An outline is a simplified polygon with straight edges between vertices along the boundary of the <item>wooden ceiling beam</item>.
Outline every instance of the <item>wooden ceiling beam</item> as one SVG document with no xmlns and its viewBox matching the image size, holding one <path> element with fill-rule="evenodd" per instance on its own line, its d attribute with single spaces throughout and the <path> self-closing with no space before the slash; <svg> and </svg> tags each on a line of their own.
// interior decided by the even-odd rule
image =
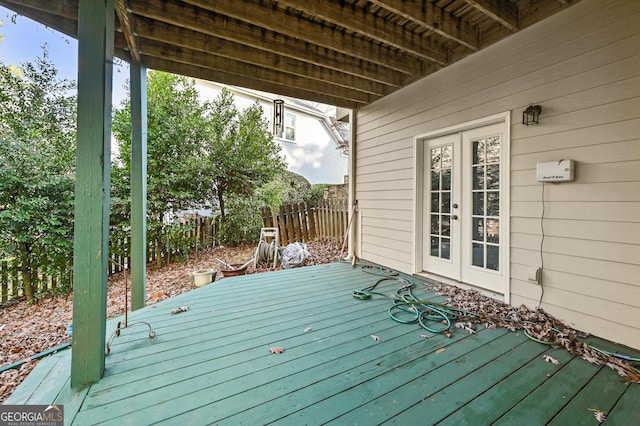
<svg viewBox="0 0 640 426">
<path fill-rule="evenodd" d="M 71 19 L 77 22 L 78 18 L 78 0 L 59 0 L 53 1 L 31 0 L 2 0 L 0 3 L 10 9 L 22 14 L 18 9 L 23 10 L 26 8 L 36 11 L 45 12 L 45 16 L 52 14 L 56 16 Z M 31 17 L 29 15 L 24 14 L 24 16 Z"/>
<path fill-rule="evenodd" d="M 131 59 L 136 63 L 140 63 L 140 58 L 138 44 L 135 36 L 133 32 L 133 18 L 130 12 L 126 9 L 125 0 L 115 0 L 115 7 L 117 16 L 120 23 L 120 27 L 126 40 Z"/>
<path fill-rule="evenodd" d="M 469 4 L 485 15 L 491 18 L 513 32 L 519 30 L 518 10 L 514 4 L 508 1 L 502 0 L 464 0 Z"/>
<path fill-rule="evenodd" d="M 274 61 L 278 58 L 278 63 L 271 65 L 278 66 L 280 56 L 286 60 L 296 60 L 313 66 L 325 68 L 394 87 L 401 87 L 404 83 L 404 74 L 393 70 L 339 53 L 316 47 L 294 39 L 279 37 L 268 31 L 268 35 L 253 28 L 246 30 L 241 28 L 238 21 L 225 20 L 224 25 L 204 25 L 202 32 L 197 32 L 180 22 L 179 26 L 159 21 L 160 16 L 149 16 L 149 9 L 145 8 L 145 17 L 137 15 L 136 25 L 134 31 L 146 37 L 158 40 L 170 32 L 174 31 L 179 34 L 178 38 L 196 44 L 198 50 L 209 51 L 210 37 L 228 40 L 241 46 L 237 53 L 248 56 L 243 50 L 245 45 L 250 49 L 256 49 L 261 56 L 270 55 Z M 216 22 L 219 18 L 212 16 Z M 263 49 L 266 45 L 270 49 Z M 266 42 L 261 44 L 256 41 Z"/>
<path fill-rule="evenodd" d="M 161 43 L 208 54 L 254 65 L 272 71 L 280 67 L 290 74 L 350 89 L 358 90 L 376 95 L 383 95 L 393 90 L 386 85 L 360 77 L 332 70 L 287 57 L 277 55 L 258 49 L 193 31 L 163 23 L 155 23 L 152 28 L 146 28 L 144 32 L 138 31 L 139 37 Z"/>
<path fill-rule="evenodd" d="M 339 95 L 321 92 L 316 92 L 302 88 L 294 87 L 290 85 L 258 80 L 222 70 L 214 69 L 170 61 L 165 58 L 150 56 L 142 54 L 142 61 L 148 68 L 201 79 L 246 88 L 252 89 L 289 97 L 301 99 L 352 109 L 356 109 L 377 99 L 373 97 L 367 102 L 361 102 L 350 100 Z"/>
<path fill-rule="evenodd" d="M 348 36 L 341 31 L 333 31 L 322 25 L 305 19 L 293 16 L 283 16 L 272 9 L 246 0 L 218 0 L 214 2 L 207 0 L 185 0 L 180 4 L 187 3 L 197 7 L 194 19 L 198 20 L 204 16 L 203 10 L 208 10 L 215 13 L 235 19 L 278 34 L 336 51 L 349 56 L 384 66 L 409 75 L 422 74 L 425 67 L 424 62 L 418 58 L 412 57 L 385 46 L 358 37 Z M 161 6 L 166 10 L 175 5 L 175 1 L 167 0 Z M 178 7 L 179 13 L 189 12 L 186 7 Z M 166 12 L 165 16 L 179 18 Z M 255 42 L 263 42 L 261 37 Z"/>
<path fill-rule="evenodd" d="M 59 15 L 58 13 L 48 13 L 40 8 L 31 7 L 31 4 L 26 6 L 12 2 L 13 1 L 0 0 L 0 4 L 8 8 L 21 15 L 33 20 L 44 23 L 45 25 L 73 38 L 77 38 L 78 27 L 77 23 L 77 19 L 71 19 L 63 15 Z"/>
<path fill-rule="evenodd" d="M 291 74 L 281 70 L 268 69 L 251 64 L 213 55 L 204 55 L 200 52 L 193 50 L 160 43 L 143 39 L 139 41 L 141 54 L 149 56 L 161 57 L 169 61 L 182 63 L 213 70 L 223 71 L 252 79 L 268 82 L 280 85 L 289 85 L 296 88 L 304 88 L 310 91 L 322 92 L 360 103 L 367 103 L 374 99 L 380 98 L 381 96 L 361 91 L 356 89 L 337 86 L 328 82 L 323 82 Z M 186 76 L 193 76 L 186 72 Z"/>
<path fill-rule="evenodd" d="M 449 61 L 447 50 L 442 45 L 438 45 L 430 38 L 416 36 L 406 30 L 361 9 L 356 9 L 345 4 L 327 0 L 321 2 L 304 0 L 278 0 L 279 5 L 291 7 L 339 26 L 346 28 L 359 34 L 413 55 L 441 66 L 446 66 Z"/>
<path fill-rule="evenodd" d="M 459 44 L 473 51 L 477 51 L 480 47 L 480 43 L 479 30 L 473 26 L 455 17 L 442 9 L 437 7 L 432 3 L 414 0 L 410 1 L 402 0 L 368 0 L 373 4 L 400 16 L 407 20 L 415 23 L 422 27 L 434 32 L 444 38 Z"/>
</svg>

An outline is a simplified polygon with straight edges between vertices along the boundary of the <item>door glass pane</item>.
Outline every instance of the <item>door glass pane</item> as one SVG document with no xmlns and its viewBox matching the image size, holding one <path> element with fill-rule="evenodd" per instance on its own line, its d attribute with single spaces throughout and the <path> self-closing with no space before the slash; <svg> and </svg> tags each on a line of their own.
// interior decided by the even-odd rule
<svg viewBox="0 0 640 426">
<path fill-rule="evenodd" d="M 439 257 L 445 259 L 449 259 L 451 242 L 449 238 L 441 238 L 439 236 L 450 237 L 451 231 L 450 221 L 451 205 L 451 181 L 453 162 L 453 147 L 450 145 L 431 148 L 430 153 L 431 168 L 430 173 L 431 179 L 429 199 L 430 205 L 430 226 L 431 256 Z"/>
<path fill-rule="evenodd" d="M 472 164 L 476 165 L 479 164 L 483 164 L 485 161 L 485 145 L 483 140 L 479 140 L 481 141 L 477 141 L 473 142 L 472 147 L 473 154 L 472 157 Z"/>
<path fill-rule="evenodd" d="M 444 192 L 444 190 L 441 194 L 441 210 L 439 210 L 443 213 L 450 213 L 451 209 L 451 193 L 449 192 Z"/>
<path fill-rule="evenodd" d="M 486 176 L 486 188 L 491 189 L 499 189 L 499 166 L 500 165 L 496 164 L 486 166 L 487 175 Z"/>
<path fill-rule="evenodd" d="M 450 236 L 450 216 L 448 215 L 443 215 L 442 220 L 442 235 L 445 236 Z"/>
<path fill-rule="evenodd" d="M 431 212 L 435 212 L 435 213 L 439 212 L 439 192 L 432 192 L 431 195 Z"/>
<path fill-rule="evenodd" d="M 442 186 L 441 189 L 444 190 L 451 190 L 451 169 L 443 169 L 441 173 Z"/>
<path fill-rule="evenodd" d="M 484 215 L 484 192 L 474 192 L 473 195 L 473 215 Z"/>
<path fill-rule="evenodd" d="M 443 147 L 442 148 L 442 158 L 441 165 L 443 169 L 451 168 L 452 166 L 452 147 L 450 146 L 445 146 Z"/>
<path fill-rule="evenodd" d="M 440 184 L 440 173 L 437 171 L 433 171 L 432 169 L 431 176 L 431 189 L 436 191 L 439 190 Z"/>
<path fill-rule="evenodd" d="M 439 219 L 439 215 L 435 214 L 431 214 L 431 234 L 434 235 L 438 235 L 440 234 Z"/>
<path fill-rule="evenodd" d="M 499 270 L 499 247 L 494 245 L 489 245 L 485 248 L 487 248 L 487 261 L 486 268 L 493 270 Z"/>
<path fill-rule="evenodd" d="M 487 191 L 486 195 L 487 197 L 487 216 L 499 216 L 499 191 Z M 474 213 L 475 214 L 483 214 L 481 213 Z"/>
<path fill-rule="evenodd" d="M 472 142 L 471 186 L 472 190 L 472 209 L 471 224 L 465 226 L 471 226 L 472 248 L 472 265 L 493 270 L 499 270 L 500 217 L 500 167 L 501 149 L 499 136 L 480 139 Z"/>
<path fill-rule="evenodd" d="M 438 237 L 431 237 L 431 255 L 437 257 L 439 257 L 439 246 L 440 246 Z"/>
<path fill-rule="evenodd" d="M 484 246 L 483 244 L 473 243 L 472 246 L 472 265 L 475 266 L 484 267 Z"/>
<path fill-rule="evenodd" d="M 492 243 L 499 243 L 499 219 L 486 219 L 486 241 Z"/>
<path fill-rule="evenodd" d="M 484 176 L 484 166 L 476 166 L 472 167 L 472 186 L 473 190 L 484 189 L 485 185 L 484 184 L 485 177 Z"/>
<path fill-rule="evenodd" d="M 450 239 L 448 238 L 442 238 L 441 245 L 441 257 L 445 259 L 450 259 Z"/>
<path fill-rule="evenodd" d="M 500 145 L 499 136 L 494 136 L 496 137 L 489 138 L 485 140 L 486 148 L 486 163 L 500 163 Z"/>
<path fill-rule="evenodd" d="M 439 170 L 440 168 L 441 152 L 441 148 L 435 148 L 431 149 L 431 168 L 435 170 Z"/>
<path fill-rule="evenodd" d="M 473 218 L 473 234 L 472 239 L 475 241 L 479 241 L 484 242 L 484 219 L 482 218 Z"/>
</svg>

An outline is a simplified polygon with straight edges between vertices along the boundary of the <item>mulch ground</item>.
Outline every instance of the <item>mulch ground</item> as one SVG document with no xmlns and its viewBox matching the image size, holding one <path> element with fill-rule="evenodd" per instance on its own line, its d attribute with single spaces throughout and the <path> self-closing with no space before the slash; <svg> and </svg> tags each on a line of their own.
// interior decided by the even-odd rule
<svg viewBox="0 0 640 426">
<path fill-rule="evenodd" d="M 18 298 L 0 306 L 0 367 L 24 360 L 42 352 L 69 342 L 71 338 L 66 332 L 67 327 L 72 321 L 73 295 L 65 297 L 45 297 L 30 305 L 24 298 Z M 171 264 L 159 269 L 151 264 L 147 270 L 147 306 L 196 288 L 191 272 L 201 269 L 208 268 L 220 269 L 224 267 L 219 260 L 229 264 L 244 263 L 252 258 L 256 245 L 243 245 L 236 247 L 218 247 L 206 249 L 193 254 L 186 262 Z M 125 278 L 121 272 L 109 277 L 107 303 L 107 316 L 112 319 L 125 313 Z M 37 364 L 38 360 L 25 362 L 18 368 L 8 370 L 0 373 L 0 403 L 4 402 Z M 306 244 L 310 255 L 305 261 L 304 266 L 328 263 L 338 259 L 342 244 L 314 241 Z M 251 264 L 245 273 L 249 274 L 271 271 L 274 268 L 260 267 L 256 270 Z M 219 273 L 217 279 L 222 278 Z"/>
</svg>

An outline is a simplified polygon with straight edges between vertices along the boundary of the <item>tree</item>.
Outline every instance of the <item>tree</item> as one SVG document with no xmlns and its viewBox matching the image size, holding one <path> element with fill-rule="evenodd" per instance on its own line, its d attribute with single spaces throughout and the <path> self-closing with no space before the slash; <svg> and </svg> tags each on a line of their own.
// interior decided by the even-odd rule
<svg viewBox="0 0 640 426">
<path fill-rule="evenodd" d="M 148 121 L 147 144 L 148 151 L 147 174 L 147 207 L 149 241 L 155 241 L 159 252 L 165 244 L 161 237 L 171 225 L 164 219 L 181 211 L 203 205 L 206 196 L 204 187 L 207 181 L 206 177 L 201 177 L 202 164 L 200 149 L 207 136 L 207 125 L 205 121 L 205 107 L 199 100 L 194 80 L 184 77 L 162 72 L 150 71 L 147 78 L 147 115 Z M 132 133 L 130 104 L 127 98 L 122 108 L 115 110 L 112 128 L 119 145 L 119 153 L 113 166 L 112 187 L 114 203 L 126 211 L 124 217 L 128 216 L 130 201 L 130 173 L 131 137 Z M 158 255 L 159 267 L 163 261 Z"/>
<path fill-rule="evenodd" d="M 284 161 L 280 154 L 281 148 L 273 139 L 268 127 L 268 122 L 264 119 L 262 107 L 257 103 L 238 113 L 233 103 L 233 94 L 224 88 L 211 105 L 209 117 L 210 135 L 204 147 L 207 159 L 206 170 L 214 179 L 210 194 L 215 197 L 223 222 L 226 215 L 225 197 L 230 194 L 246 197 L 252 196 L 259 187 L 272 179 L 286 167 Z"/>
<path fill-rule="evenodd" d="M 47 48 L 43 45 L 43 56 L 33 63 L 27 62 L 19 68 L 7 66 L 0 62 L 0 164 L 0 250 L 4 255 L 15 256 L 21 266 L 24 293 L 31 302 L 35 297 L 34 290 L 38 279 L 37 270 L 44 268 L 49 272 L 71 268 L 72 250 L 73 198 L 75 166 L 76 100 L 73 82 L 59 79 L 55 67 L 49 62 Z"/>
</svg>

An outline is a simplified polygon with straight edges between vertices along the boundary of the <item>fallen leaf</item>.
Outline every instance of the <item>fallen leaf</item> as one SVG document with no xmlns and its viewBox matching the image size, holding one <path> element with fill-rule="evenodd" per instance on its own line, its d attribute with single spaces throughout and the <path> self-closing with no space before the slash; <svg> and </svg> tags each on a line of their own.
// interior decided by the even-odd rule
<svg viewBox="0 0 640 426">
<path fill-rule="evenodd" d="M 158 291 L 153 294 L 153 298 L 154 302 L 158 302 L 158 301 L 163 299 L 164 297 L 164 292 L 162 291 Z"/>
<path fill-rule="evenodd" d="M 304 332 L 307 333 L 312 331 L 313 329 L 310 327 L 308 327 L 304 329 Z"/>
<path fill-rule="evenodd" d="M 606 419 L 606 414 L 603 412 L 599 410 L 591 408 L 588 408 L 588 410 L 593 412 L 594 414 L 594 416 L 599 423 L 603 423 Z"/>
<path fill-rule="evenodd" d="M 381 339 L 380 337 L 375 335 L 371 335 L 371 338 L 375 341 L 380 342 L 382 341 L 382 337 Z"/>
<path fill-rule="evenodd" d="M 441 348 L 437 350 L 436 349 L 435 353 L 438 354 L 442 353 L 446 351 L 446 348 Z"/>
<path fill-rule="evenodd" d="M 172 314 L 175 314 L 188 311 L 189 309 L 189 307 L 187 306 L 181 306 L 183 307 L 176 308 L 171 311 Z"/>
<path fill-rule="evenodd" d="M 551 363 L 555 365 L 559 365 L 561 363 L 558 360 L 550 356 L 545 354 L 543 357 L 545 361 L 546 362 Z"/>
<path fill-rule="evenodd" d="M 421 334 L 420 337 L 426 339 L 427 339 L 430 337 L 426 334 Z"/>
<path fill-rule="evenodd" d="M 275 354 L 279 354 L 285 351 L 284 350 L 282 347 L 271 347 L 269 348 L 271 352 L 271 353 Z"/>
</svg>

